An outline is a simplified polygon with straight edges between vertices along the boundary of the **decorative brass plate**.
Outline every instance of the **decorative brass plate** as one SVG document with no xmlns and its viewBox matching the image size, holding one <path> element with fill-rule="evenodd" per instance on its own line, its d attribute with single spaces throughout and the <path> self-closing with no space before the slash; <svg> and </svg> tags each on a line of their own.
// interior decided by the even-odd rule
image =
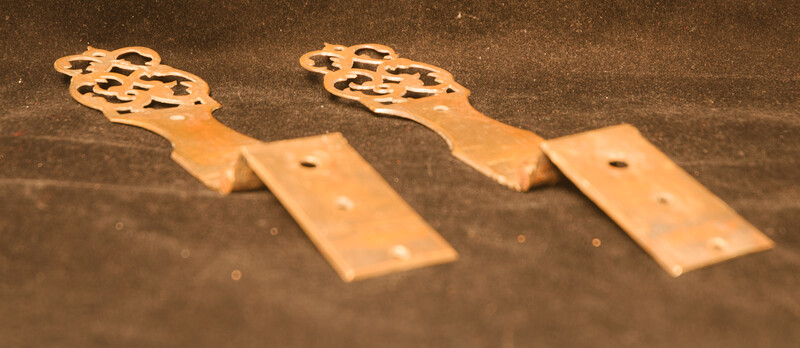
<svg viewBox="0 0 800 348">
<path fill-rule="evenodd" d="M 174 147 L 172 158 L 208 186 L 222 193 L 260 187 L 266 184 L 285 206 L 345 281 L 368 278 L 392 272 L 457 260 L 457 254 L 357 153 L 339 133 L 270 143 L 264 143 L 235 132 L 216 121 L 210 113 L 221 106 L 208 96 L 208 85 L 195 75 L 160 64 L 160 58 L 155 51 L 142 47 L 129 47 L 109 52 L 91 47 L 83 54 L 61 58 L 54 63 L 57 70 L 71 76 L 70 92 L 75 99 L 87 106 L 100 110 L 113 122 L 135 125 L 152 131 L 170 140 Z"/>
<path fill-rule="evenodd" d="M 293 216 L 345 281 L 361 279 L 401 270 L 457 260 L 458 255 L 455 250 L 414 211 L 346 141 L 340 133 L 247 146 L 242 152 L 253 169 Z"/>
<path fill-rule="evenodd" d="M 374 112 L 407 118 L 423 124 L 443 137 L 452 151 L 453 155 L 485 175 L 514 190 L 527 191 L 530 187 L 554 181 L 558 177 L 552 167 L 539 167 L 541 137 L 531 132 L 512 127 L 485 116 L 473 108 L 468 101 L 469 90 L 454 81 L 450 73 L 438 67 L 398 57 L 391 48 L 377 44 L 363 44 L 350 47 L 326 44 L 324 49 L 307 53 L 300 58 L 301 65 L 308 70 L 324 74 L 324 86 L 330 92 L 340 97 L 357 100 Z"/>
<path fill-rule="evenodd" d="M 774 243 L 745 220 L 726 204 L 679 167 L 648 141 L 631 125 L 620 125 L 545 141 L 541 148 L 552 162 L 585 194 L 610 216 L 668 272 L 676 277 L 685 272 L 742 255 L 772 248 Z"/>
<path fill-rule="evenodd" d="M 240 147 L 260 142 L 225 127 L 211 116 L 211 112 L 221 105 L 208 96 L 209 88 L 205 81 L 190 73 L 160 64 L 160 56 L 153 50 L 143 47 L 128 47 L 109 52 L 105 50 L 90 47 L 83 54 L 60 58 L 55 63 L 55 70 L 71 76 L 70 93 L 80 103 L 103 112 L 110 121 L 142 127 L 165 137 L 173 144 L 174 150 L 171 157 L 185 169 L 208 186 L 223 193 L 239 190 L 263 187 L 263 184 L 241 160 Z"/>
</svg>

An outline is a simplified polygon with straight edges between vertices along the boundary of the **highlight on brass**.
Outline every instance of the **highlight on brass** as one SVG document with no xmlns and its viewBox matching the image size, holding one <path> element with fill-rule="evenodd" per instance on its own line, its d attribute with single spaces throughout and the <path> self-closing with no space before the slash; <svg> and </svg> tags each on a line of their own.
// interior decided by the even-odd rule
<svg viewBox="0 0 800 348">
<path fill-rule="evenodd" d="M 220 105 L 208 96 L 209 88 L 205 81 L 190 73 L 160 64 L 161 58 L 154 50 L 143 47 L 127 47 L 111 51 L 89 47 L 86 51 L 79 55 L 66 56 L 57 60 L 54 65 L 57 71 L 72 76 L 70 87 L 71 96 L 84 105 L 102 111 L 107 115 L 116 115 L 184 105 L 209 104 L 216 108 Z"/>
<path fill-rule="evenodd" d="M 346 47 L 341 45 L 325 44 L 324 49 L 307 53 L 300 58 L 301 65 L 309 71 L 325 74 L 324 83 L 326 89 L 337 96 L 349 99 L 358 100 L 374 110 L 377 106 L 404 102 L 410 100 L 449 93 L 468 94 L 468 90 L 454 81 L 450 73 L 438 67 L 400 57 L 389 47 L 377 44 L 363 44 Z"/>
</svg>

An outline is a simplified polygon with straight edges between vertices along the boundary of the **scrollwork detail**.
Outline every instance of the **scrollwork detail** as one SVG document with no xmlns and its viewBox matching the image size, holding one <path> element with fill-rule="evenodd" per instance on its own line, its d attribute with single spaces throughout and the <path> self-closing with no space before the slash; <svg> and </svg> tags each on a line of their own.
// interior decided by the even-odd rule
<svg viewBox="0 0 800 348">
<path fill-rule="evenodd" d="M 161 58 L 154 50 L 143 47 L 127 47 L 111 51 L 89 47 L 84 53 L 60 58 L 55 63 L 56 70 L 67 75 L 71 76 L 70 91 L 73 97 L 83 105 L 102 111 L 107 115 L 116 115 L 140 112 L 161 108 L 200 104 L 206 104 L 215 109 L 220 105 L 210 97 L 207 83 L 193 74 L 160 64 Z"/>
<path fill-rule="evenodd" d="M 452 75 L 447 71 L 435 66 L 399 57 L 390 47 L 377 44 L 365 44 L 350 46 L 333 45 L 326 43 L 324 49 L 307 53 L 301 57 L 300 62 L 303 67 L 310 71 L 325 74 L 324 85 L 329 92 L 340 97 L 360 101 L 372 109 L 387 105 L 406 102 L 410 100 L 449 93 L 467 94 L 468 90 L 454 81 Z M 317 64 L 321 61 L 329 63 L 321 66 Z"/>
</svg>

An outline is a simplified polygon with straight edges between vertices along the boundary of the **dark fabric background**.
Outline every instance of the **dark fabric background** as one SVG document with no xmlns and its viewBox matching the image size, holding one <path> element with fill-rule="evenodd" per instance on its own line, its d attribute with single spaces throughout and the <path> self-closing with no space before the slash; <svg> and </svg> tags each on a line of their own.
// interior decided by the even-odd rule
<svg viewBox="0 0 800 348">
<path fill-rule="evenodd" d="M 1 2 L 0 13 L 0 347 L 293 346 L 398 347 L 675 346 L 796 346 L 800 339 L 800 42 L 800 12 L 797 1 L 620 1 L 583 1 L 436 3 L 404 1 L 245 2 L 221 1 L 79 1 Z M 550 138 L 626 122 L 638 127 L 648 139 L 777 243 L 775 248 L 672 278 L 569 182 L 521 194 L 506 189 L 450 156 L 444 142 L 433 132 L 408 120 L 374 116 L 364 106 L 330 97 L 317 77 L 305 72 L 296 61 L 303 53 L 321 48 L 324 42 L 348 45 L 371 42 L 389 45 L 404 57 L 444 67 L 472 92 L 471 103 L 486 115 Z M 80 53 L 89 45 L 109 50 L 137 44 L 157 50 L 166 64 L 204 77 L 222 108 L 214 114 L 221 122 L 249 136 L 268 141 L 340 131 L 401 195 L 461 253 L 460 261 L 349 284 L 342 282 L 277 200 L 266 190 L 218 196 L 170 160 L 167 141 L 142 129 L 110 123 L 97 111 L 81 106 L 68 95 L 68 79 L 51 68 L 57 57 Z M 232 281 L 232 270 L 241 270 L 242 279 Z"/>
</svg>

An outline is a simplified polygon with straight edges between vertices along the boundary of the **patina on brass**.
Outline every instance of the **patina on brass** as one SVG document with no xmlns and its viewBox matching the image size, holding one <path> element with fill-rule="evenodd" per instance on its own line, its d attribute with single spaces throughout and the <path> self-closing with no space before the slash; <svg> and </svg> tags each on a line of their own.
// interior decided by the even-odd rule
<svg viewBox="0 0 800 348">
<path fill-rule="evenodd" d="M 171 157 L 190 173 L 211 188 L 224 193 L 231 191 L 263 187 L 263 184 L 241 160 L 240 147 L 259 142 L 227 128 L 211 116 L 211 112 L 221 105 L 208 96 L 209 87 L 203 80 L 193 74 L 160 64 L 160 57 L 155 51 L 144 47 L 128 47 L 109 52 L 89 47 L 83 54 L 60 58 L 55 63 L 56 70 L 71 76 L 70 93 L 80 103 L 103 112 L 110 121 L 142 127 L 165 137 L 173 144 L 174 150 Z"/>
<path fill-rule="evenodd" d="M 468 101 L 469 90 L 455 82 L 449 72 L 431 65 L 401 58 L 389 47 L 377 44 L 346 46 L 326 44 L 324 49 L 307 53 L 300 58 L 300 63 L 306 70 L 324 74 L 324 87 L 336 96 L 359 101 L 374 112 L 407 118 L 423 124 L 440 134 L 450 147 L 454 155 L 482 173 L 517 191 L 525 191 L 534 186 L 557 181 L 560 175 L 554 164 L 593 200 L 674 276 L 693 269 L 748 253 L 771 248 L 774 243 L 748 223 L 723 202 L 678 167 L 630 126 L 613 127 L 547 141 L 533 133 L 506 125 L 485 116 L 472 108 Z M 632 162 L 630 166 L 625 162 L 613 160 L 615 156 Z"/>
<path fill-rule="evenodd" d="M 367 278 L 395 271 L 456 260 L 456 251 L 418 215 L 402 199 L 358 153 L 350 147 L 341 134 L 333 133 L 320 136 L 280 141 L 244 147 L 244 155 L 252 168 L 295 218 L 345 281 Z"/>
<path fill-rule="evenodd" d="M 326 44 L 324 49 L 307 53 L 300 58 L 301 65 L 308 70 L 324 74 L 324 86 L 330 92 L 340 97 L 357 100 L 374 112 L 411 119 L 428 127 L 443 137 L 452 151 L 453 155 L 485 175 L 514 190 L 526 191 L 533 186 L 553 182 L 557 177 L 555 170 L 547 164 L 541 165 L 539 145 L 544 140 L 534 133 L 507 125 L 485 116 L 473 108 L 468 101 L 469 90 L 454 81 L 450 73 L 438 67 L 398 57 L 391 48 L 377 44 L 363 44 L 350 47 Z"/>
<path fill-rule="evenodd" d="M 82 54 L 58 59 L 55 63 L 56 70 L 71 76 L 70 93 L 82 104 L 102 111 L 111 122 L 134 125 L 150 130 L 170 140 L 174 148 L 172 158 L 208 186 L 222 193 L 267 186 L 280 200 L 345 281 L 367 278 L 393 272 L 457 260 L 458 255 L 455 250 L 422 219 L 338 133 L 269 143 L 264 143 L 231 130 L 214 119 L 210 113 L 221 105 L 210 98 L 208 85 L 195 75 L 160 64 L 160 58 L 155 51 L 142 47 L 128 47 L 113 51 L 90 48 Z"/>
<path fill-rule="evenodd" d="M 637 129 L 629 125 L 620 125 L 549 140 L 542 144 L 542 149 L 549 159 L 584 193 L 613 219 L 669 273 L 676 277 L 685 272 L 742 255 L 772 248 L 775 243 L 740 216 L 735 211 L 679 167 L 640 134 Z"/>
</svg>

